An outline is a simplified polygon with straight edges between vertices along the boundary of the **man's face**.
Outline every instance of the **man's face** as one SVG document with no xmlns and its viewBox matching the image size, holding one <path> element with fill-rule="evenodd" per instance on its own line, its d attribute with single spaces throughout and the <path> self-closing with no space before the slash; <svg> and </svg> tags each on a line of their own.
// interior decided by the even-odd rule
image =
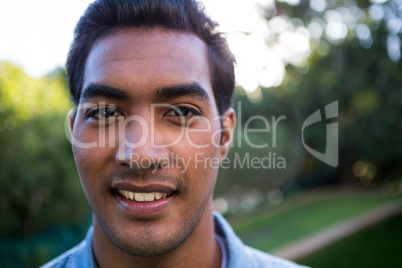
<svg viewBox="0 0 402 268">
<path fill-rule="evenodd" d="M 86 63 L 80 106 L 75 117 L 71 122 L 74 138 L 82 144 L 73 144 L 73 152 L 84 191 L 94 214 L 95 222 L 114 245 L 125 252 L 137 256 L 155 256 L 169 252 L 180 245 L 199 229 L 202 221 L 210 211 L 212 195 L 218 170 L 217 162 L 227 154 L 232 130 L 221 132 L 221 125 L 211 85 L 207 49 L 201 40 L 190 34 L 164 31 L 158 29 L 148 30 L 132 29 L 116 32 L 97 41 L 92 48 Z M 229 109 L 226 114 L 231 120 L 223 120 L 226 129 L 233 127 L 228 125 L 233 118 L 233 112 Z M 221 142 L 227 147 L 219 148 Z M 94 146 L 85 146 L 94 142 Z"/>
</svg>

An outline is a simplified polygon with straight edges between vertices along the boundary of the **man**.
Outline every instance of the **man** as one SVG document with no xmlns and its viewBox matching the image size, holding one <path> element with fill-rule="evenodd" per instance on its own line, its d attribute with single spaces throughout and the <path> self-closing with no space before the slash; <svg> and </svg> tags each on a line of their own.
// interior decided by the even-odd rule
<svg viewBox="0 0 402 268">
<path fill-rule="evenodd" d="M 234 84 L 234 58 L 228 49 L 225 39 L 216 30 L 217 25 L 208 18 L 196 2 L 189 0 L 100 0 L 91 4 L 77 25 L 67 64 L 71 93 L 76 109 L 70 113 L 70 126 L 72 133 L 73 152 L 83 188 L 93 213 L 93 225 L 82 243 L 49 263 L 45 267 L 268 267 L 298 267 L 292 263 L 244 246 L 221 215 L 213 212 L 212 197 L 220 161 L 227 155 L 231 142 L 235 121 L 234 112 L 230 105 Z"/>
</svg>

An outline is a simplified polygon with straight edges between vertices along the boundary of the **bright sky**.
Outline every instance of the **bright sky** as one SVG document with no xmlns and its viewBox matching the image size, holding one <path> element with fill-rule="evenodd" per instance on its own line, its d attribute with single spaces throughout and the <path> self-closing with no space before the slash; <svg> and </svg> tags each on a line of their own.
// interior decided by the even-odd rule
<svg viewBox="0 0 402 268">
<path fill-rule="evenodd" d="M 64 66 L 68 49 L 73 37 L 73 30 L 77 21 L 92 0 L 1 0 L 0 5 L 0 60 L 7 60 L 22 66 L 27 73 L 34 77 L 39 77 L 59 66 Z M 272 5 L 273 0 L 203 0 L 208 13 L 221 24 L 221 30 L 229 34 L 229 44 L 237 59 L 237 65 L 236 70 L 237 82 L 250 92 L 256 90 L 259 84 L 265 86 L 275 86 L 280 84 L 284 75 L 284 63 L 290 62 L 283 57 L 289 55 L 288 51 L 269 48 L 265 45 L 264 38 L 268 36 L 270 32 L 268 25 L 262 17 L 258 5 Z M 304 54 L 309 53 L 308 36 L 300 35 L 299 40 Z M 240 32 L 252 33 L 247 35 Z"/>
</svg>

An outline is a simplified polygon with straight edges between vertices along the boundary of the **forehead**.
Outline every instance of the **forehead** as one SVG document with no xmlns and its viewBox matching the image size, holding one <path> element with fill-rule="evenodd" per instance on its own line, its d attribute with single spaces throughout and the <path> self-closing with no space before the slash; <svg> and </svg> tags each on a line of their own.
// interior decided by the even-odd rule
<svg viewBox="0 0 402 268">
<path fill-rule="evenodd" d="M 199 83 L 213 100 L 213 95 L 210 78 L 210 72 L 207 49 L 205 43 L 197 37 L 188 33 L 169 31 L 158 29 L 147 30 L 139 29 L 128 29 L 120 30 L 98 40 L 94 44 L 88 56 L 85 68 L 83 88 L 92 83 L 98 83 L 123 89 L 128 93 L 137 97 L 157 90 L 162 87 L 179 85 L 185 83 Z"/>
</svg>

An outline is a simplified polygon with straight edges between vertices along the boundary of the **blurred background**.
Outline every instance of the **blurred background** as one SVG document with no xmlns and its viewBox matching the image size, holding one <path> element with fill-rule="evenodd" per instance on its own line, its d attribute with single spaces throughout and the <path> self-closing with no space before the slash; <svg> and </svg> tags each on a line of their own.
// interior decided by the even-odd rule
<svg viewBox="0 0 402 268">
<path fill-rule="evenodd" d="M 207 12 L 221 24 L 221 29 L 228 34 L 229 43 L 237 58 L 236 74 L 237 80 L 234 104 L 239 123 L 229 157 L 233 163 L 236 159 L 269 157 L 270 166 L 265 168 L 241 167 L 220 170 L 213 206 L 226 217 L 246 244 L 313 267 L 402 267 L 402 257 L 399 252 L 402 246 L 402 146 L 400 136 L 402 132 L 402 74 L 401 51 L 402 23 L 402 0 L 298 0 L 276 1 L 204 0 Z M 72 107 L 63 66 L 76 23 L 90 1 L 4 0 L 0 5 L 0 267 L 38 267 L 83 240 L 91 221 L 90 211 L 81 187 L 64 127 L 67 111 Z M 325 154 L 326 123 L 339 123 L 339 166 L 332 167 L 313 157 L 303 146 L 302 134 L 307 145 Z M 339 104 L 339 117 L 334 120 L 318 122 L 302 131 L 303 122 L 316 111 L 335 101 Z M 267 118 L 270 123 L 283 116 L 275 131 L 245 133 L 244 128 L 266 128 L 262 120 L 248 120 L 256 115 Z M 264 148 L 256 149 L 254 145 L 269 144 Z"/>
</svg>

